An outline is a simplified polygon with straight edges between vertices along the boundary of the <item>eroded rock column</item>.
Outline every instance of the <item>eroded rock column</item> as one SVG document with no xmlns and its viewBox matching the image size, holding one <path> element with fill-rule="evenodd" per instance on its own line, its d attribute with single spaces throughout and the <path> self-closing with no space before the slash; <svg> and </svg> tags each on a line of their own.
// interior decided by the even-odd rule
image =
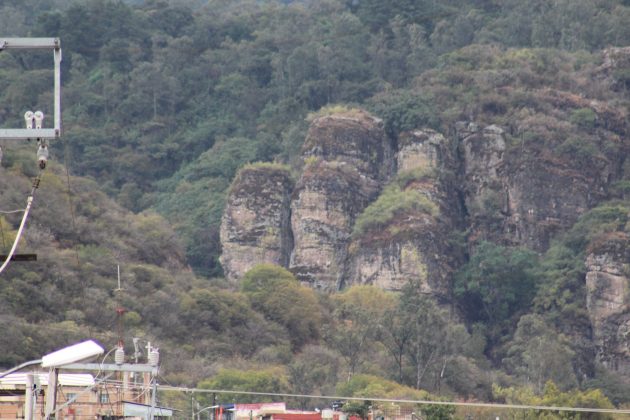
<svg viewBox="0 0 630 420">
<path fill-rule="evenodd" d="M 457 223 L 451 216 L 460 214 L 454 189 L 449 180 L 454 164 L 447 141 L 443 135 L 432 130 L 425 129 L 401 133 L 398 143 L 396 175 L 379 200 L 386 200 L 381 204 L 377 202 L 376 206 L 390 207 L 394 209 L 389 220 L 354 232 L 354 239 L 350 248 L 352 257 L 347 276 L 348 284 L 371 284 L 387 290 L 400 290 L 411 281 L 420 287 L 422 292 L 447 299 L 450 292 L 450 279 L 457 253 L 450 251 L 447 239 Z M 409 203 L 399 207 L 396 201 Z M 386 202 L 392 198 L 394 202 Z"/>
<path fill-rule="evenodd" d="M 630 281 L 628 277 L 626 268 L 630 260 L 628 248 L 630 241 L 626 233 L 620 232 L 614 232 L 600 239 L 587 258 L 586 265 L 587 272 L 586 277 L 587 307 L 592 329 L 593 340 L 597 353 L 597 359 L 610 370 L 626 375 L 630 373 Z"/>
<path fill-rule="evenodd" d="M 289 267 L 301 281 L 319 289 L 331 291 L 339 290 L 346 267 L 348 247 L 355 218 L 378 194 L 381 180 L 385 177 L 389 167 L 386 157 L 390 155 L 389 145 L 384 132 L 382 121 L 363 111 L 357 110 L 321 117 L 312 122 L 302 152 L 305 162 L 305 168 L 293 194 L 291 206 L 291 224 L 294 237 L 294 247 Z"/>
<path fill-rule="evenodd" d="M 292 246 L 292 238 L 290 230 L 290 196 L 293 186 L 288 169 L 280 165 L 270 164 L 257 164 L 247 166 L 238 173 L 231 187 L 221 225 L 220 234 L 222 249 L 220 260 L 227 278 L 231 281 L 238 281 L 247 270 L 260 263 L 271 263 L 287 267 Z"/>
</svg>

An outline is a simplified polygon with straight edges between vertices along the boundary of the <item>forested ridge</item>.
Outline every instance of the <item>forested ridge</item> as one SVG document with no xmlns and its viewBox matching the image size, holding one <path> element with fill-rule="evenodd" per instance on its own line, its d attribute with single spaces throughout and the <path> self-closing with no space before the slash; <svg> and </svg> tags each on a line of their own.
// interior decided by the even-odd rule
<svg viewBox="0 0 630 420">
<path fill-rule="evenodd" d="M 283 392 L 424 398 L 428 395 L 555 405 L 568 404 L 617 405 L 629 402 L 626 380 L 595 363 L 592 343 L 574 339 L 589 334 L 584 277 L 586 256 L 605 242 L 627 233 L 629 172 L 622 163 L 609 190 L 592 192 L 602 198 L 569 229 L 556 234 L 544 250 L 513 247 L 491 236 L 472 240 L 470 231 L 448 238 L 465 259 L 453 279 L 453 300 L 461 319 L 411 285 L 400 294 L 360 285 L 329 296 L 300 285 L 289 271 L 265 264 L 249 271 L 237 289 L 224 280 L 220 261 L 219 228 L 229 188 L 240 167 L 253 162 L 281 162 L 296 177 L 303 164 L 300 152 L 309 124 L 322 107 L 363 108 L 382 119 L 388 136 L 426 126 L 449 135 L 459 120 L 507 127 L 507 155 L 581 162 L 586 175 L 599 173 L 606 157 L 626 154 L 629 75 L 628 66 L 602 74 L 605 48 L 630 46 L 630 2 L 623 0 L 474 0 L 398 0 L 250 1 L 244 0 L 28 1 L 0 1 L 0 36 L 59 36 L 63 49 L 63 138 L 51 143 L 51 162 L 42 179 L 21 250 L 39 253 L 37 263 L 15 263 L 2 275 L 0 293 L 0 365 L 6 368 L 88 335 L 114 346 L 116 306 L 125 306 L 126 338 L 138 335 L 162 344 L 166 380 L 173 384 Z M 26 109 L 41 109 L 51 116 L 51 59 L 46 53 L 0 52 L 0 126 L 21 127 Z M 35 145 L 4 141 L 0 173 L 0 211 L 23 207 L 36 170 Z M 402 204 L 400 189 L 389 188 L 355 227 L 357 236 L 382 222 L 383 214 L 394 214 Z M 490 194 L 468 212 L 490 232 L 502 205 Z M 19 215 L 0 215 L 4 250 L 17 230 Z M 116 265 L 121 265 L 124 292 L 116 295 Z"/>
</svg>

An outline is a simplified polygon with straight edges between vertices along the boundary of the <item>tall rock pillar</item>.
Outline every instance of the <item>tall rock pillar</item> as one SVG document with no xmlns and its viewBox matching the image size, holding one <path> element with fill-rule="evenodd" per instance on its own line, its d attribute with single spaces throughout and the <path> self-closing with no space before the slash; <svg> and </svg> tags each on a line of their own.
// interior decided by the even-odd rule
<svg viewBox="0 0 630 420">
<path fill-rule="evenodd" d="M 289 267 L 301 281 L 319 289 L 333 291 L 339 289 L 347 261 L 347 250 L 355 218 L 378 194 L 381 180 L 386 176 L 391 152 L 383 127 L 382 121 L 363 111 L 356 110 L 317 118 L 311 124 L 302 152 L 305 162 L 305 168 L 293 194 L 291 206 L 291 224 L 294 237 L 294 247 Z"/>
<path fill-rule="evenodd" d="M 280 165 L 270 164 L 255 164 L 244 167 L 237 175 L 230 189 L 220 231 L 222 254 L 220 258 L 226 277 L 231 281 L 239 280 L 247 270 L 260 263 L 271 263 L 287 267 L 292 246 L 292 238 L 290 230 L 290 213 L 289 200 L 293 186 L 288 169 Z"/>
</svg>

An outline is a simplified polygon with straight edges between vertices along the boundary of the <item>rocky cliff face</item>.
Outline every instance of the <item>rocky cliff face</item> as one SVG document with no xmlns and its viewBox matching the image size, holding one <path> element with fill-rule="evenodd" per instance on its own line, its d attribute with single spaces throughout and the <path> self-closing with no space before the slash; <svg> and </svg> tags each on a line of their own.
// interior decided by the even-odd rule
<svg viewBox="0 0 630 420">
<path fill-rule="evenodd" d="M 292 218 L 291 226 L 295 241 L 295 246 L 292 253 L 289 268 L 300 280 L 316 288 L 331 291 L 338 290 L 341 284 L 352 228 L 356 217 L 378 193 L 380 184 L 373 179 L 361 175 L 355 167 L 343 162 L 318 161 L 307 165 L 301 178 L 297 184 L 291 205 Z"/>
<path fill-rule="evenodd" d="M 421 129 L 402 133 L 394 142 L 387 138 L 380 120 L 361 110 L 317 118 L 312 123 L 303 147 L 304 169 L 294 188 L 286 173 L 264 168 L 243 170 L 233 184 L 221 231 L 223 255 L 221 260 L 228 278 L 234 280 L 258 262 L 273 262 L 288 268 L 302 281 L 320 289 L 331 291 L 353 284 L 374 284 L 388 290 L 399 290 L 411 279 L 421 279 L 425 291 L 442 297 L 449 294 L 451 274 L 464 260 L 449 244 L 453 232 L 468 230 L 470 245 L 480 240 L 489 240 L 510 245 L 524 245 L 542 252 L 546 250 L 552 237 L 572 225 L 582 213 L 594 206 L 606 196 L 614 164 L 604 159 L 587 171 L 579 169 L 580 163 L 561 159 L 549 153 L 527 150 L 508 142 L 505 129 L 495 125 L 483 126 L 473 123 L 458 123 L 451 139 L 433 130 Z M 400 189 L 393 200 L 404 200 L 414 194 L 427 200 L 437 211 L 434 215 L 427 207 L 397 208 L 395 203 L 385 204 L 393 213 L 388 219 L 357 233 L 355 222 L 369 205 L 375 202 L 383 186 Z"/>
<path fill-rule="evenodd" d="M 449 246 L 450 233 L 461 226 L 462 213 L 456 186 L 457 165 L 451 141 L 433 130 L 416 130 L 401 134 L 393 146 L 385 134 L 380 120 L 362 111 L 348 113 L 322 117 L 313 121 L 303 148 L 305 164 L 300 178 L 291 193 L 291 201 L 287 199 L 291 186 L 286 173 L 268 168 L 246 168 L 240 172 L 232 187 L 221 230 L 223 253 L 221 260 L 227 277 L 235 282 L 253 265 L 263 262 L 272 262 L 288 268 L 302 281 L 318 289 L 333 291 L 354 284 L 374 284 L 388 290 L 399 290 L 408 282 L 420 279 L 422 290 L 446 300 L 450 289 L 450 277 L 460 258 Z M 355 222 L 388 182 L 396 190 L 393 200 L 420 200 L 421 206 L 398 207 L 396 202 L 390 203 L 391 218 L 357 233 Z"/>
<path fill-rule="evenodd" d="M 607 82 L 609 88 L 618 91 L 627 91 L 628 85 L 627 77 L 623 76 L 624 72 L 630 67 L 630 47 L 616 47 L 603 50 L 603 64 L 597 69 L 596 76 L 597 77 Z"/>
<path fill-rule="evenodd" d="M 451 302 L 453 274 L 481 240 L 509 246 L 525 246 L 543 254 L 558 235 L 572 227 L 581 215 L 613 197 L 616 181 L 629 179 L 630 167 L 626 161 L 627 111 L 595 93 L 594 98 L 542 86 L 518 95 L 505 91 L 509 99 L 524 106 L 513 112 L 507 125 L 459 121 L 444 134 L 420 127 L 389 138 L 385 133 L 382 121 L 366 112 L 356 110 L 320 117 L 312 121 L 302 151 L 304 166 L 294 187 L 285 175 L 242 172 L 232 189 L 221 232 L 224 253 L 221 259 L 228 279 L 237 280 L 247 269 L 260 262 L 272 262 L 290 269 L 300 281 L 325 291 L 335 291 L 354 284 L 371 284 L 389 290 L 400 290 L 411 281 L 418 283 L 421 290 L 443 302 Z M 580 342 L 590 355 L 595 344 L 598 359 L 612 370 L 630 374 L 630 355 L 627 350 L 630 338 L 630 287 L 625 268 L 630 261 L 625 234 L 618 233 L 593 249 L 586 262 L 588 272 L 579 296 L 586 290 L 589 323 L 566 333 Z M 630 49 L 607 49 L 602 65 L 589 76 L 604 90 L 627 91 L 627 80 L 619 74 L 629 63 Z M 623 185 L 619 196 L 627 196 L 630 187 Z M 493 121 L 484 113 L 479 120 Z"/>
<path fill-rule="evenodd" d="M 616 232 L 610 234 L 596 246 L 592 249 L 586 260 L 586 268 L 587 308 L 591 322 L 593 339 L 597 353 L 597 359 L 610 370 L 626 375 L 630 373 L 630 278 L 628 278 L 628 264 L 630 260 L 630 239 L 624 232 Z"/>
<path fill-rule="evenodd" d="M 293 186 L 288 170 L 279 165 L 263 165 L 249 166 L 241 170 L 232 185 L 220 230 L 222 249 L 221 262 L 227 278 L 233 281 L 240 279 L 244 273 L 257 264 L 262 263 L 271 263 L 287 267 L 292 246 L 292 239 L 290 228 L 289 199 Z"/>
<path fill-rule="evenodd" d="M 396 156 L 397 170 L 395 180 L 401 191 L 399 195 L 392 195 L 394 201 L 417 195 L 426 199 L 428 206 L 395 208 L 396 203 L 384 203 L 395 207 L 390 219 L 369 228 L 362 232 L 356 232 L 351 248 L 352 252 L 345 278 L 348 284 L 372 284 L 388 290 L 400 290 L 411 281 L 418 281 L 422 291 L 446 300 L 450 292 L 450 276 L 455 265 L 456 254 L 448 246 L 449 233 L 458 225 L 452 210 L 457 209 L 455 191 L 443 175 L 450 173 L 455 169 L 449 143 L 444 136 L 432 130 L 417 130 L 400 134 Z"/>
<path fill-rule="evenodd" d="M 598 164 L 585 168 L 583 162 L 562 158 L 547 151 L 519 148 L 518 144 L 507 147 L 505 130 L 495 125 L 481 127 L 473 123 L 457 125 L 457 133 L 460 143 L 463 171 L 463 188 L 471 233 L 471 242 L 479 239 L 490 240 L 508 245 L 525 246 L 543 253 L 548 248 L 552 237 L 573 225 L 580 215 L 606 198 L 612 172 L 612 163 L 604 158 L 598 159 Z"/>
<path fill-rule="evenodd" d="M 291 225 L 295 242 L 289 267 L 300 280 L 320 289 L 329 290 L 338 290 L 343 281 L 349 241 L 355 219 L 377 195 L 391 163 L 388 158 L 391 154 L 381 120 L 363 112 L 327 116 L 316 119 L 311 125 L 302 151 L 306 162 L 302 176 L 296 185 L 291 206 Z"/>
</svg>

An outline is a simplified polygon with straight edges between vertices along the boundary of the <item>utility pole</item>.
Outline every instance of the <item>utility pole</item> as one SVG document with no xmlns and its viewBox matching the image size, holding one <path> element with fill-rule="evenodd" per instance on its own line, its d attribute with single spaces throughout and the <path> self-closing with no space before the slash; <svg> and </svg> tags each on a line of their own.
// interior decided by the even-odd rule
<svg viewBox="0 0 630 420">
<path fill-rule="evenodd" d="M 26 377 L 25 398 L 25 411 L 24 409 L 25 420 L 33 420 L 34 408 L 34 404 L 35 382 L 33 373 L 27 373 Z"/>
<path fill-rule="evenodd" d="M 36 140 L 38 147 L 36 154 L 40 170 L 45 169 L 49 154 L 47 141 L 61 137 L 61 62 L 62 58 L 60 38 L 0 38 L 0 53 L 6 50 L 52 50 L 54 65 L 53 88 L 53 105 L 54 113 L 53 118 L 54 124 L 53 128 L 45 128 L 43 122 L 45 117 L 42 111 L 27 111 L 24 115 L 26 127 L 21 129 L 15 128 L 0 128 L 0 140 Z M 33 195 L 39 184 L 40 177 L 37 177 L 33 185 L 33 190 L 27 201 L 27 205 L 18 235 L 8 255 L 0 257 L 4 261 L 0 266 L 0 274 L 11 261 L 34 261 L 38 257 L 34 254 L 14 255 L 21 233 L 21 229 L 24 225 L 33 200 Z M 4 152 L 0 148 L 0 161 Z"/>
<path fill-rule="evenodd" d="M 151 343 L 149 341 L 147 344 L 147 352 L 149 365 L 155 368 L 152 372 L 151 379 L 152 390 L 151 395 L 151 404 L 149 414 L 149 420 L 154 420 L 154 415 L 156 406 L 157 390 L 157 369 L 159 361 L 159 351 L 156 347 L 151 347 Z"/>
<path fill-rule="evenodd" d="M 6 50 L 53 50 L 54 68 L 54 115 L 53 119 L 54 123 L 54 128 L 43 128 L 41 121 L 33 127 L 27 123 L 27 129 L 0 129 L 0 139 L 19 140 L 52 140 L 61 136 L 61 64 L 62 58 L 60 38 L 0 38 L 0 52 Z M 37 113 L 31 113 L 33 118 L 38 117 Z M 43 114 L 41 118 L 43 121 Z"/>
<path fill-rule="evenodd" d="M 59 369 L 56 367 L 52 367 L 49 372 L 48 380 L 48 384 L 46 392 L 45 417 L 44 415 L 45 420 L 50 420 L 56 418 L 56 407 L 57 393 L 58 373 Z"/>
<path fill-rule="evenodd" d="M 155 409 L 156 405 L 157 391 L 157 376 L 153 375 L 152 387 L 152 391 L 151 404 L 149 420 L 154 420 Z"/>
</svg>

